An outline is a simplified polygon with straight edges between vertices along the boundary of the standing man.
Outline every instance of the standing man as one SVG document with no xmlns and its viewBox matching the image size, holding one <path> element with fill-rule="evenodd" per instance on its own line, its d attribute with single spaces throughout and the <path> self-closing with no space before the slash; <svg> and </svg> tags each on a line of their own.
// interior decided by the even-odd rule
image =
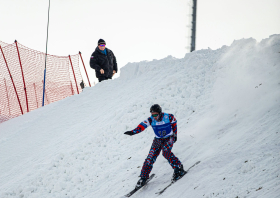
<svg viewBox="0 0 280 198">
<path fill-rule="evenodd" d="M 102 80 L 112 79 L 112 77 L 117 71 L 118 70 L 116 58 L 113 53 L 110 49 L 106 48 L 106 43 L 103 39 L 99 39 L 98 41 L 98 45 L 93 53 L 92 53 L 90 61 L 90 67 L 95 70 L 96 76 L 98 78 L 99 82 L 104 81 Z"/>
<path fill-rule="evenodd" d="M 183 165 L 175 155 L 171 151 L 173 145 L 177 140 L 177 121 L 174 115 L 162 112 L 162 108 L 157 104 L 153 104 L 150 109 L 151 117 L 150 117 L 139 124 L 134 130 L 125 132 L 124 134 L 129 135 L 134 135 L 139 133 L 145 130 L 148 126 L 152 126 L 155 134 L 155 137 L 148 155 L 143 165 L 140 176 L 141 178 L 137 183 L 136 188 L 144 185 L 149 177 L 149 175 L 158 156 L 162 149 L 162 154 L 168 161 L 171 166 L 174 170 L 174 172 L 172 180 L 176 180 L 180 178 L 184 173 Z"/>
</svg>

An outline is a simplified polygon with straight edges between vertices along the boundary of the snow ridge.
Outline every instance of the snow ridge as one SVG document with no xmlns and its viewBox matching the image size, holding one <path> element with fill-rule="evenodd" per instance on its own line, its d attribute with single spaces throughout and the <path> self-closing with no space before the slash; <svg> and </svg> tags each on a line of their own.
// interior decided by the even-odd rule
<svg viewBox="0 0 280 198">
<path fill-rule="evenodd" d="M 182 60 L 169 56 L 161 60 L 145 61 L 137 63 L 129 63 L 121 69 L 120 78 L 99 83 L 94 87 L 85 89 L 82 93 L 51 104 L 0 124 L 0 198 L 23 197 L 38 198 L 51 197 L 66 198 L 95 197 L 113 198 L 122 196 L 130 191 L 136 183 L 143 163 L 150 148 L 154 136 L 151 128 L 133 137 L 122 135 L 127 130 L 131 130 L 150 115 L 149 108 L 154 103 L 160 104 L 165 112 L 174 114 L 178 121 L 178 140 L 172 150 L 180 159 L 186 168 L 197 161 L 202 161 L 199 165 L 164 193 L 161 197 L 190 197 L 195 198 L 260 197 L 275 198 L 280 196 L 279 154 L 280 146 L 280 101 L 280 35 L 274 35 L 257 43 L 253 38 L 234 41 L 231 46 L 225 46 L 216 50 L 206 49 L 187 54 Z M 154 193 L 170 182 L 173 171 L 165 159 L 159 156 L 152 172 L 157 175 L 148 185 L 132 197 L 146 198 L 159 197 Z"/>
</svg>

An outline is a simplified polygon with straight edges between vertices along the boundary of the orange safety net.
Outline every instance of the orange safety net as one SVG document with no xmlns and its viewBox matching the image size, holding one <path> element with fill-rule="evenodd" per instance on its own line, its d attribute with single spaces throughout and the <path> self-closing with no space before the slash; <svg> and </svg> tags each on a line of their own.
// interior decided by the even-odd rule
<svg viewBox="0 0 280 198">
<path fill-rule="evenodd" d="M 43 91 L 43 86 L 45 63 L 45 53 L 28 48 L 15 41 L 13 44 L 7 44 L 1 41 L 0 42 L 0 123 L 38 108 L 42 107 Z M 83 81 L 79 66 L 79 54 L 75 55 L 63 56 L 47 55 L 46 73 L 45 92 L 45 97 L 44 104 L 46 105 L 60 100 L 68 96 L 81 93 L 82 89 L 80 83 Z"/>
</svg>

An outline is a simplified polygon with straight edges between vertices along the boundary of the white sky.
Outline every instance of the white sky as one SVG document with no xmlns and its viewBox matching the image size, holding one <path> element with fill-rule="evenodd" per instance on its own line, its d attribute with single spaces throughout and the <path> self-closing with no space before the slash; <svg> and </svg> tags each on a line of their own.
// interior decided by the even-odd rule
<svg viewBox="0 0 280 198">
<path fill-rule="evenodd" d="M 103 38 L 107 43 L 107 47 L 114 51 L 120 68 L 129 62 L 135 62 L 146 60 L 160 59 L 170 55 L 179 58 L 184 57 L 185 53 L 190 52 L 185 48 L 189 45 L 187 38 L 189 21 L 188 14 L 189 9 L 188 4 L 190 0 L 66 0 L 51 0 L 48 54 L 64 56 L 70 54 L 75 54 L 81 51 L 90 76 L 95 76 L 88 64 L 90 55 L 94 50 L 99 38 Z M 217 49 L 224 45 L 230 45 L 234 40 L 252 37 L 258 41 L 271 35 L 280 33 L 280 0 L 198 0 L 197 21 L 197 31 L 196 50 L 208 48 Z M 0 40 L 7 43 L 12 43 L 15 39 L 20 43 L 28 47 L 45 52 L 47 22 L 48 0 L 0 0 Z"/>
</svg>

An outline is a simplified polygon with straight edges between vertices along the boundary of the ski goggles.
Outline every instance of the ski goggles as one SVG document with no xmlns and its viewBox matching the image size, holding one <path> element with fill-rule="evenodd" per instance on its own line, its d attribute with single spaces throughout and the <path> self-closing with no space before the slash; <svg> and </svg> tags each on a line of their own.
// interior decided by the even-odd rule
<svg viewBox="0 0 280 198">
<path fill-rule="evenodd" d="M 152 114 L 152 117 L 156 117 L 160 114 Z"/>
<path fill-rule="evenodd" d="M 98 46 L 104 47 L 105 45 L 106 44 L 101 44 Z"/>
</svg>

